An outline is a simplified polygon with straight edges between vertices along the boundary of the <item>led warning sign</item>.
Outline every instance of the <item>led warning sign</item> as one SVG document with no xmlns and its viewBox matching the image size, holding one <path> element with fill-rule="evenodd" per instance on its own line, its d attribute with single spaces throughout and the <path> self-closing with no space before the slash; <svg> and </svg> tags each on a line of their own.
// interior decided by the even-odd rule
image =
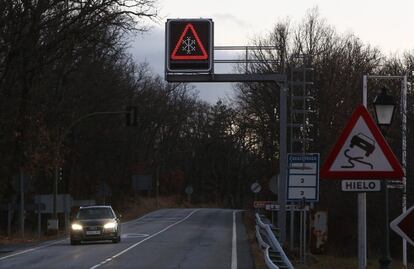
<svg viewBox="0 0 414 269">
<path fill-rule="evenodd" d="M 166 27 L 166 72 L 211 72 L 213 64 L 213 23 L 211 19 L 181 19 L 179 20 L 167 20 Z"/>
<path fill-rule="evenodd" d="M 172 60 L 208 60 L 208 55 L 192 23 L 190 21 L 186 26 L 180 37 L 180 38 L 176 44 L 174 49 L 171 55 Z"/>
</svg>

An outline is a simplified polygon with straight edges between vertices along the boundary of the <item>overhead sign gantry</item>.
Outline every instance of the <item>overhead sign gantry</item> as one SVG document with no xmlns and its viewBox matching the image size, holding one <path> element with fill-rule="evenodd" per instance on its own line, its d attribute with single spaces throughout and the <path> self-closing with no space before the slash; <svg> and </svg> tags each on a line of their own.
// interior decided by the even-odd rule
<svg viewBox="0 0 414 269">
<path fill-rule="evenodd" d="M 205 82 L 209 83 L 222 82 L 235 83 L 248 82 L 271 83 L 276 84 L 276 89 L 279 93 L 280 131 L 279 137 L 280 149 L 280 158 L 279 162 L 280 170 L 280 177 L 278 199 L 281 207 L 278 213 L 278 225 L 281 231 L 280 237 L 282 244 L 285 240 L 286 228 L 286 197 L 287 143 L 287 93 L 288 87 L 286 74 L 246 72 L 242 73 L 214 73 L 214 63 L 234 63 L 245 64 L 247 69 L 249 63 L 266 63 L 275 62 L 275 59 L 249 59 L 248 52 L 254 50 L 275 50 L 275 46 L 228 46 L 214 47 L 213 32 L 213 23 L 212 19 L 168 19 L 166 23 L 165 72 L 165 80 L 169 82 L 178 83 L 188 82 L 193 83 Z M 242 60 L 214 59 L 214 50 L 241 50 L 246 52 L 246 57 Z"/>
</svg>

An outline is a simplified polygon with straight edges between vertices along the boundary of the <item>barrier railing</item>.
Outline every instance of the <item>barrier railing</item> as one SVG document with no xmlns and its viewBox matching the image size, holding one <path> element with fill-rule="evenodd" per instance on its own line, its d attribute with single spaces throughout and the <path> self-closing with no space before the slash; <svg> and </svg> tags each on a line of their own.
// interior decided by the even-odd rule
<svg viewBox="0 0 414 269">
<path fill-rule="evenodd" d="M 265 224 L 256 212 L 256 236 L 259 244 L 264 252 L 266 266 L 270 269 L 280 269 L 284 268 L 289 269 L 294 269 L 294 268 L 278 241 L 271 228 L 271 224 Z M 271 258 L 270 253 L 277 253 L 277 257 L 280 261 L 281 264 L 276 265 Z M 264 241 L 262 235 L 266 236 Z"/>
</svg>

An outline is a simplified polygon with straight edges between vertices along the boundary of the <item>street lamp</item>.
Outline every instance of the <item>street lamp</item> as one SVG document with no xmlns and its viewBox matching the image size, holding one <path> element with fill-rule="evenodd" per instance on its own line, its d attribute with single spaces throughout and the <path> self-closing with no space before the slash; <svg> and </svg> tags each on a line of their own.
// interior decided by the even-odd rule
<svg viewBox="0 0 414 269">
<path fill-rule="evenodd" d="M 373 102 L 377 123 L 378 125 L 383 126 L 390 126 L 392 123 L 392 121 L 396 105 L 393 96 L 387 94 L 387 88 L 383 87 L 380 93 L 375 98 Z"/>
<path fill-rule="evenodd" d="M 379 94 L 375 98 L 373 102 L 377 124 L 381 127 L 389 127 L 392 123 L 393 117 L 396 105 L 392 96 L 387 94 L 387 90 L 384 86 Z M 387 181 L 383 179 L 384 196 L 385 208 L 384 233 L 384 237 L 383 247 L 380 259 L 379 258 L 380 269 L 388 269 L 391 262 L 389 243 L 389 217 L 388 192 Z"/>
</svg>

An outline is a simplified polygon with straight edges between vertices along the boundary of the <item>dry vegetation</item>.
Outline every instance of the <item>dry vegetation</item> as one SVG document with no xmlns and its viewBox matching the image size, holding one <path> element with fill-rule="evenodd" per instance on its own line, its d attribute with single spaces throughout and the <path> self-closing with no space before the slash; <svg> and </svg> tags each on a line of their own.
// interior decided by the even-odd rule
<svg viewBox="0 0 414 269">
<path fill-rule="evenodd" d="M 255 267 L 255 269 L 265 269 L 266 267 L 263 256 L 263 253 L 256 240 L 255 229 L 255 222 L 254 217 L 251 211 L 246 211 L 244 214 L 244 218 L 243 218 L 245 226 L 246 226 L 247 238 L 249 242 L 251 247 L 252 255 Z"/>
<path fill-rule="evenodd" d="M 10 237 L 6 236 L 0 236 L 0 247 L 3 245 L 26 244 L 42 242 L 48 240 L 50 240 L 56 238 L 56 236 L 42 236 L 39 238 L 36 234 L 32 233 L 25 233 L 25 238 L 21 238 L 21 234 L 14 234 Z"/>
</svg>

